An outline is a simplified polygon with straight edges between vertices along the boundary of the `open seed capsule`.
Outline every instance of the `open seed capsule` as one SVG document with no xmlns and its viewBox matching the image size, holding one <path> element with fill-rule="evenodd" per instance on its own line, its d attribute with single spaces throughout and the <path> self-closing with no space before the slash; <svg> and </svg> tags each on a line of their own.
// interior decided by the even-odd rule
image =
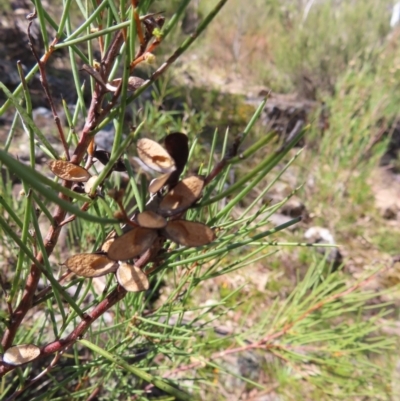
<svg viewBox="0 0 400 401">
<path fill-rule="evenodd" d="M 191 176 L 187 177 L 181 181 L 172 189 L 167 193 L 161 202 L 159 206 L 159 210 L 161 214 L 166 215 L 170 215 L 178 211 L 183 211 L 190 207 L 195 201 L 199 199 L 204 186 L 204 179 L 199 176 Z"/>
<path fill-rule="evenodd" d="M 109 259 L 106 255 L 90 253 L 86 253 L 82 254 L 78 254 L 68 258 L 65 264 L 69 270 L 73 272 L 77 275 L 83 277 L 98 277 L 107 274 L 116 270 L 118 266 L 114 261 Z"/>
<path fill-rule="evenodd" d="M 184 246 L 191 247 L 195 247 L 205 245 L 211 242 L 215 239 L 215 235 L 214 231 L 210 229 L 207 225 L 200 223 L 196 222 L 192 222 L 184 220 L 172 220 L 174 221 L 169 221 L 166 227 L 162 232 L 164 236 L 172 241 Z"/>
<path fill-rule="evenodd" d="M 104 165 L 105 165 L 109 162 L 110 158 L 110 152 L 100 149 L 96 150 L 95 149 L 93 156 L 100 162 Z M 126 167 L 124 163 L 121 159 L 118 159 L 116 163 L 114 164 L 113 169 L 115 171 L 123 172 L 127 171 Z"/>
<path fill-rule="evenodd" d="M 121 263 L 117 271 L 116 275 L 118 282 L 126 291 L 131 292 L 139 292 L 147 290 L 149 287 L 149 281 L 146 275 L 139 267 L 125 263 Z"/>
<path fill-rule="evenodd" d="M 3 361 L 8 364 L 16 366 L 24 364 L 29 362 L 37 358 L 40 354 L 40 348 L 35 345 L 31 344 L 23 344 L 11 347 L 6 350 L 3 356 Z"/>
<path fill-rule="evenodd" d="M 189 153 L 188 138 L 186 134 L 180 133 L 172 133 L 167 135 L 164 141 L 164 144 L 167 151 L 172 157 L 174 159 L 176 167 L 178 170 L 182 171 L 186 165 Z"/>
<path fill-rule="evenodd" d="M 100 249 L 102 250 L 100 251 L 107 253 L 112 243 L 115 239 L 117 236 L 116 232 L 113 229 L 107 236 L 105 240 Z"/>
<path fill-rule="evenodd" d="M 144 81 L 142 78 L 131 76 L 128 80 L 128 84 L 127 89 L 128 91 L 133 92 L 137 89 L 142 85 Z M 108 83 L 106 86 L 109 91 L 114 92 L 116 91 L 122 79 L 120 78 L 116 78 Z"/>
<path fill-rule="evenodd" d="M 74 164 L 68 161 L 60 160 L 52 160 L 48 162 L 49 169 L 57 176 L 63 179 L 68 181 L 79 182 L 84 182 L 88 181 L 91 176 L 89 172 L 84 168 L 80 166 Z"/>
<path fill-rule="evenodd" d="M 138 256 L 150 248 L 153 243 L 158 235 L 156 230 L 141 227 L 137 227 L 129 231 L 121 236 L 117 238 L 112 242 L 110 246 L 107 254 L 110 259 L 117 261 L 122 261 L 131 259 Z"/>
<path fill-rule="evenodd" d="M 85 193 L 88 194 L 92 191 L 93 187 L 93 185 L 97 179 L 99 177 L 97 176 L 93 176 L 84 184 Z"/>
<path fill-rule="evenodd" d="M 152 211 L 143 211 L 145 212 L 138 213 L 135 218 L 136 222 L 140 226 L 144 228 L 161 229 L 165 227 L 167 224 L 167 222 L 165 218 Z"/>
<path fill-rule="evenodd" d="M 162 173 L 166 173 L 171 172 L 175 170 L 175 163 L 173 159 L 165 149 L 161 145 L 154 141 L 146 138 L 142 138 L 137 143 L 137 150 L 139 158 L 148 166 L 154 170 Z"/>
<path fill-rule="evenodd" d="M 149 186 L 149 192 L 154 194 L 155 193 L 162 189 L 167 183 L 173 173 L 166 173 L 152 180 Z"/>
</svg>

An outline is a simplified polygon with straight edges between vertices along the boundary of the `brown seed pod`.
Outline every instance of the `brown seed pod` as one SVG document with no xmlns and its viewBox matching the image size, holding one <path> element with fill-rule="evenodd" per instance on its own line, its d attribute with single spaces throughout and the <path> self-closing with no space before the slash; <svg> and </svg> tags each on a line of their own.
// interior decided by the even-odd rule
<svg viewBox="0 0 400 401">
<path fill-rule="evenodd" d="M 41 354 L 40 348 L 35 345 L 31 344 L 23 344 L 11 347 L 6 350 L 3 356 L 3 361 L 8 364 L 16 366 L 24 364 L 33 360 L 37 358 Z"/>
<path fill-rule="evenodd" d="M 88 181 L 91 176 L 89 172 L 84 168 L 80 166 L 74 164 L 68 161 L 60 160 L 52 160 L 48 162 L 49 169 L 57 176 L 63 179 L 68 181 L 79 182 L 84 182 Z"/>
<path fill-rule="evenodd" d="M 103 252 L 107 253 L 112 243 L 115 239 L 117 237 L 117 233 L 113 230 L 106 236 L 105 240 L 100 249 Z"/>
<path fill-rule="evenodd" d="M 139 292 L 147 290 L 149 287 L 149 281 L 146 275 L 139 267 L 125 263 L 121 263 L 116 273 L 117 281 L 126 291 L 131 292 Z"/>
<path fill-rule="evenodd" d="M 154 141 L 146 138 L 142 138 L 137 143 L 137 150 L 139 158 L 148 166 L 154 170 L 162 173 L 166 173 L 171 172 L 175 170 L 175 164 L 173 159 L 165 149 L 161 145 Z"/>
<path fill-rule="evenodd" d="M 152 211 L 143 211 L 145 212 L 138 213 L 135 218 L 135 220 L 139 226 L 145 228 L 160 229 L 164 228 L 167 224 L 167 222 L 165 218 Z"/>
<path fill-rule="evenodd" d="M 118 261 L 122 261 L 131 259 L 138 256 L 150 248 L 154 241 L 158 237 L 157 231 L 148 228 L 136 227 L 119 237 L 114 240 L 110 246 L 107 254 L 110 259 Z"/>
<path fill-rule="evenodd" d="M 192 222 L 184 220 L 172 220 L 174 221 L 169 221 L 166 227 L 163 231 L 164 236 L 172 241 L 184 246 L 191 247 L 195 247 L 205 245 L 211 242 L 215 239 L 215 235 L 214 231 L 210 229 L 207 225 L 200 223 L 196 222 Z"/>
<path fill-rule="evenodd" d="M 188 138 L 186 134 L 180 133 L 173 133 L 168 135 L 167 135 L 164 141 L 165 148 L 175 161 L 176 169 L 182 172 L 187 162 L 188 157 L 189 153 Z"/>
<path fill-rule="evenodd" d="M 93 157 L 94 157 L 104 165 L 105 165 L 109 162 L 110 156 L 110 152 L 104 151 L 106 150 L 98 149 L 100 150 L 95 150 Z M 127 171 L 126 167 L 124 163 L 121 159 L 118 159 L 116 163 L 114 164 L 113 169 L 114 171 L 123 172 Z"/>
<path fill-rule="evenodd" d="M 166 215 L 170 215 L 176 212 L 183 211 L 190 207 L 195 201 L 199 199 L 204 186 L 204 179 L 199 176 L 191 176 L 187 177 L 178 183 L 174 188 L 170 190 L 162 200 L 159 206 L 159 210 L 161 214 Z"/>
<path fill-rule="evenodd" d="M 85 253 L 83 254 L 78 254 L 71 257 L 66 260 L 65 264 L 70 271 L 74 272 L 77 276 L 86 277 L 98 277 L 107 274 L 116 270 L 118 266 L 114 261 L 109 259 L 106 255 L 90 253 Z"/>
<path fill-rule="evenodd" d="M 149 192 L 154 194 L 155 193 L 162 189 L 168 182 L 170 178 L 172 173 L 166 173 L 168 174 L 164 174 L 157 178 L 151 181 L 151 182 L 148 189 L 149 189 Z"/>
<path fill-rule="evenodd" d="M 142 85 L 144 81 L 142 78 L 131 76 L 128 80 L 128 85 L 127 90 L 131 92 L 133 92 L 137 89 Z M 106 87 L 109 91 L 114 92 L 116 91 L 121 81 L 121 78 L 117 78 L 113 80 L 106 84 Z"/>
<path fill-rule="evenodd" d="M 93 185 L 97 179 L 99 177 L 97 176 L 91 176 L 88 181 L 84 184 L 85 193 L 88 194 L 92 191 L 93 187 Z"/>
</svg>

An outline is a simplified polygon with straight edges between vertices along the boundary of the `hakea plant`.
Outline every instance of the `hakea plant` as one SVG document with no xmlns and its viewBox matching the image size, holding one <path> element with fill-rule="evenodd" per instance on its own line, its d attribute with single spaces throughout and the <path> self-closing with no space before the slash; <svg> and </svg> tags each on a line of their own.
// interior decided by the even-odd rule
<svg viewBox="0 0 400 401">
<path fill-rule="evenodd" d="M 119 285 L 127 292 L 139 292 L 149 290 L 148 276 L 154 269 L 144 270 L 145 266 L 157 259 L 166 240 L 188 247 L 197 247 L 209 244 L 215 239 L 215 232 L 205 224 L 182 219 L 186 211 L 200 199 L 205 186 L 221 169 L 221 165 L 207 177 L 192 175 L 179 180 L 187 162 L 189 153 L 187 135 L 180 133 L 174 133 L 166 136 L 164 143 L 165 148 L 153 140 L 144 138 L 137 141 L 137 153 L 142 162 L 152 169 L 163 174 L 151 182 L 149 186 L 150 199 L 143 212 L 137 212 L 129 220 L 124 209 L 121 191 L 111 191 L 121 210 L 115 216 L 125 222 L 122 236 L 117 236 L 115 231 L 111 231 L 97 252 L 76 254 L 66 260 L 65 265 L 70 271 L 78 276 L 86 278 L 100 277 L 114 272 Z M 99 177 L 91 175 L 88 169 L 64 160 L 52 160 L 48 164 L 51 171 L 61 179 L 76 183 L 75 191 L 89 194 L 93 191 L 92 185 Z M 30 362 L 40 356 L 42 350 L 33 344 L 21 344 L 9 348 L 3 356 L 3 362 L 13 366 L 18 366 Z M 92 157 L 104 164 L 108 164 L 109 158 L 108 152 L 93 149 Z M 113 166 L 113 171 L 125 171 L 125 165 L 119 160 Z M 143 261 L 143 256 L 145 261 L 137 264 L 138 259 Z"/>
<path fill-rule="evenodd" d="M 69 270 L 79 276 L 86 277 L 98 277 L 115 271 L 119 283 L 125 290 L 134 292 L 147 290 L 149 286 L 147 275 L 134 264 L 122 263 L 129 260 L 134 260 L 150 250 L 155 257 L 160 249 L 160 245 L 167 239 L 187 247 L 195 247 L 208 244 L 215 239 L 214 231 L 204 224 L 184 220 L 180 218 L 201 196 L 205 181 L 204 177 L 193 175 L 178 181 L 187 161 L 188 155 L 188 140 L 186 135 L 181 133 L 172 133 L 165 138 L 166 149 L 153 140 L 145 138 L 138 141 L 137 150 L 139 158 L 149 167 L 156 171 L 165 174 L 150 183 L 149 191 L 152 196 L 144 211 L 137 213 L 129 220 L 124 228 L 125 233 L 117 238 L 115 231 L 111 232 L 98 252 L 78 254 L 68 258 L 65 264 Z M 89 183 L 95 176 L 91 177 L 89 172 L 82 167 L 73 165 L 66 161 L 57 160 L 49 164 L 52 171 L 61 178 L 73 181 Z M 121 200 L 116 199 L 122 210 L 117 216 L 122 218 L 126 216 Z M 90 186 L 84 189 L 89 193 L 91 189 Z"/>
</svg>

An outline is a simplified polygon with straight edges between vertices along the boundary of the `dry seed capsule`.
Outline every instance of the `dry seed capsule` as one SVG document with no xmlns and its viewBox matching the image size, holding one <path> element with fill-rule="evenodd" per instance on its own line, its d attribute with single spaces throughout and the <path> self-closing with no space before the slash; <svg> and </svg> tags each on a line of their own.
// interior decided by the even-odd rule
<svg viewBox="0 0 400 401">
<path fill-rule="evenodd" d="M 35 345 L 31 344 L 23 344 L 11 347 L 6 350 L 3 356 L 3 361 L 8 364 L 16 366 L 24 364 L 33 360 L 37 358 L 40 354 L 40 348 Z"/>
<path fill-rule="evenodd" d="M 125 263 L 121 263 L 117 271 L 116 275 L 118 282 L 126 291 L 131 292 L 139 292 L 147 290 L 149 287 L 149 281 L 146 275 L 139 267 Z"/>
<path fill-rule="evenodd" d="M 99 176 L 93 176 L 84 184 L 85 193 L 88 194 L 92 191 L 93 187 L 94 184 L 98 177 Z"/>
<path fill-rule="evenodd" d="M 116 232 L 115 231 L 111 231 L 107 236 L 105 240 L 100 249 L 102 250 L 100 251 L 107 253 L 112 243 L 115 239 L 117 236 Z"/>
<path fill-rule="evenodd" d="M 128 84 L 127 89 L 128 91 L 133 92 L 137 89 L 142 85 L 144 81 L 142 78 L 131 76 L 128 80 Z M 113 80 L 106 84 L 107 89 L 112 92 L 115 92 L 120 84 L 120 83 L 122 79 L 121 78 L 117 78 Z"/>
<path fill-rule="evenodd" d="M 67 268 L 79 276 L 88 278 L 93 277 L 98 277 L 107 274 L 116 270 L 118 266 L 114 261 L 109 259 L 106 255 L 90 253 L 85 253 L 83 254 L 78 254 L 71 257 L 66 260 L 65 264 Z"/>
<path fill-rule="evenodd" d="M 68 161 L 60 160 L 52 160 L 48 162 L 49 169 L 57 176 L 63 179 L 68 181 L 79 182 L 84 182 L 88 181 L 91 176 L 89 172 L 84 168 L 80 166 L 74 164 Z"/>
<path fill-rule="evenodd" d="M 139 213 L 135 216 L 135 220 L 137 224 L 141 227 L 145 228 L 160 229 L 164 228 L 167 224 L 167 222 L 165 218 L 152 211 L 145 211 L 140 213 Z"/>
<path fill-rule="evenodd" d="M 165 148 L 175 161 L 176 168 L 182 172 L 187 162 L 188 157 L 189 153 L 188 138 L 186 134 L 180 133 L 172 133 L 167 135 L 164 141 Z"/>
<path fill-rule="evenodd" d="M 146 138 L 142 138 L 137 143 L 137 150 L 139 158 L 149 167 L 156 171 L 163 173 L 171 172 L 175 170 L 175 163 L 173 159 L 165 149 L 161 145 L 154 141 Z"/>
<path fill-rule="evenodd" d="M 169 221 L 166 227 L 162 232 L 164 236 L 172 241 L 184 246 L 191 247 L 195 247 L 204 245 L 208 244 L 216 239 L 214 231 L 210 229 L 207 225 L 200 223 L 196 222 L 192 222 L 184 220 L 172 220 L 174 221 Z"/>
<path fill-rule="evenodd" d="M 159 206 L 159 210 L 161 214 L 166 215 L 170 215 L 174 213 L 174 212 L 183 211 L 190 207 L 195 201 L 199 199 L 204 186 L 204 179 L 199 176 L 191 176 L 187 177 L 181 181 L 172 189 L 168 192 L 162 200 Z"/>
<path fill-rule="evenodd" d="M 159 177 L 152 180 L 150 184 L 148 189 L 150 193 L 155 193 L 162 189 L 167 183 L 170 178 L 172 173 L 169 173 L 162 175 Z"/>
<path fill-rule="evenodd" d="M 110 259 L 118 261 L 122 261 L 131 259 L 138 256 L 150 248 L 153 243 L 158 235 L 156 230 L 138 227 L 131 230 L 119 237 L 114 240 L 111 244 L 108 250 L 107 254 Z"/>
</svg>

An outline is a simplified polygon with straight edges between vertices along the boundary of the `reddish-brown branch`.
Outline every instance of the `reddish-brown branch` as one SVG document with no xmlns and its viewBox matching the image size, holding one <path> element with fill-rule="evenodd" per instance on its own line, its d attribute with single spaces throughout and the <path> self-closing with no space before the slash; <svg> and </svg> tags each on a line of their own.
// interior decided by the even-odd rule
<svg viewBox="0 0 400 401">
<path fill-rule="evenodd" d="M 137 11 L 137 2 L 136 0 L 132 0 L 131 5 L 132 3 L 133 16 L 135 20 L 136 28 L 139 40 L 140 45 L 141 49 L 142 47 L 144 48 L 146 47 L 146 43 L 144 37 L 141 22 L 140 17 Z"/>
<path fill-rule="evenodd" d="M 238 135 L 235 139 L 231 148 L 227 155 L 218 163 L 208 175 L 205 179 L 204 184 L 205 186 L 209 184 L 212 180 L 220 174 L 226 166 L 228 161 L 232 158 L 236 156 L 238 152 L 238 150 L 242 140 L 242 136 Z"/>
<path fill-rule="evenodd" d="M 61 122 L 59 117 L 55 106 L 53 100 L 49 87 L 45 68 L 45 64 L 53 50 L 54 46 L 57 42 L 57 38 L 54 39 L 49 48 L 48 55 L 41 60 L 36 51 L 33 44 L 33 40 L 30 31 L 33 20 L 31 20 L 28 25 L 27 33 L 28 35 L 30 48 L 37 62 L 39 68 L 40 80 L 48 101 L 54 118 L 64 150 L 67 160 L 71 159 L 70 158 L 68 145 L 66 141 Z"/>
<path fill-rule="evenodd" d="M 34 306 L 42 301 L 43 296 L 44 297 L 51 291 L 52 287 L 53 286 L 49 285 L 48 286 L 39 292 L 34 298 L 32 302 L 32 306 Z M 70 272 L 72 271 L 68 271 L 62 275 L 58 280 L 58 281 L 60 284 L 70 276 L 74 273 Z"/>
<path fill-rule="evenodd" d="M 114 61 L 118 55 L 122 44 L 124 40 L 122 31 L 118 31 L 114 37 L 101 63 L 101 73 L 104 80 L 108 83 L 108 78 L 112 68 Z"/>
<path fill-rule="evenodd" d="M 10 316 L 10 322 L 3 335 L 1 343 L 4 350 L 8 349 L 12 345 L 18 329 L 21 324 L 23 319 L 28 311 L 32 306 L 34 296 L 41 274 L 39 267 L 32 263 L 30 271 L 26 279 L 24 292 L 20 302 Z M 71 159 L 71 162 L 78 164 L 82 161 L 91 140 L 90 132 L 96 127 L 104 116 L 100 116 L 102 98 L 104 94 L 100 86 L 96 84 L 85 125 L 81 133 L 79 142 Z M 60 224 L 65 220 L 66 212 L 61 207 L 57 207 L 53 217 L 54 224 L 51 226 L 44 240 L 46 255 L 50 256 L 58 240 L 61 229 Z M 122 35 L 117 33 L 102 63 L 104 76 L 107 77 L 114 61 L 118 54 L 122 41 Z M 37 59 L 40 69 L 46 63 L 52 51 L 50 46 L 49 52 L 44 55 L 41 59 Z M 43 256 L 40 252 L 35 256 L 38 262 L 43 264 Z M 5 367 L 5 365 L 0 368 L 0 375 L 11 369 Z M 72 183 L 63 181 L 63 186 L 70 188 Z M 69 201 L 69 198 L 60 193 L 59 198 Z M 44 87 L 47 87 L 47 81 L 44 81 Z M 42 70 L 41 76 L 46 77 Z"/>
<path fill-rule="evenodd" d="M 89 328 L 93 322 L 101 316 L 114 305 L 124 298 L 127 293 L 125 289 L 119 286 L 114 290 L 90 312 L 91 313 L 85 314 L 84 318 L 73 331 L 73 332 L 63 339 L 59 339 L 45 346 L 41 349 L 41 353 L 37 359 L 42 359 L 54 353 L 63 351 L 74 344 L 78 339 L 82 337 Z M 135 265 L 142 268 L 151 261 L 152 256 L 153 256 L 151 252 L 146 252 L 136 261 Z M 0 361 L 0 377 L 6 373 L 16 368 L 18 366 L 12 366 Z"/>
<path fill-rule="evenodd" d="M 75 343 L 79 338 L 83 336 L 92 323 L 100 316 L 106 312 L 110 308 L 118 302 L 125 296 L 126 292 L 124 289 L 118 286 L 118 288 L 113 291 L 101 302 L 93 309 L 91 313 L 85 315 L 85 319 L 74 329 L 72 333 L 65 338 L 57 340 L 45 346 L 41 350 L 40 359 L 44 358 L 54 353 L 63 351 L 64 350 Z M 0 376 L 1 376 L 17 367 L 15 366 L 8 365 L 1 361 L 0 366 Z"/>
<path fill-rule="evenodd" d="M 102 384 L 98 384 L 98 387 L 95 388 L 86 400 L 86 401 L 90 401 L 97 400 L 99 395 L 102 388 Z"/>
<path fill-rule="evenodd" d="M 12 344 L 17 331 L 24 317 L 32 305 L 33 298 L 41 275 L 40 268 L 33 263 L 30 268 L 30 272 L 27 278 L 23 295 L 19 304 L 10 317 L 10 323 L 8 327 L 5 331 L 1 343 L 4 349 L 5 350 L 9 348 Z M 53 217 L 54 226 L 51 226 L 44 241 L 47 256 L 51 254 L 57 242 L 61 229 L 58 225 L 65 218 L 66 212 L 59 207 L 58 206 Z M 36 255 L 36 259 L 41 263 L 43 263 L 43 256 L 41 252 Z M 59 197 L 65 200 L 69 200 L 66 196 L 60 193 Z M 65 187 L 70 187 L 70 183 L 64 182 Z"/>
</svg>

